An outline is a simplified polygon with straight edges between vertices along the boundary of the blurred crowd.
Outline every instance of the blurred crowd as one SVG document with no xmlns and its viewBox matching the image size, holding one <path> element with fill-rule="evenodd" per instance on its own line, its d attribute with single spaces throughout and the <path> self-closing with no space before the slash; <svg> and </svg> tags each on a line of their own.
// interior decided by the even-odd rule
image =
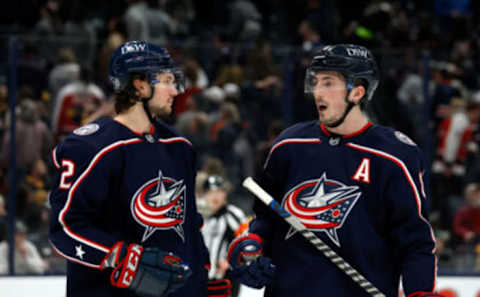
<svg viewBox="0 0 480 297">
<path fill-rule="evenodd" d="M 108 80 L 108 62 L 113 51 L 126 40 L 146 40 L 168 48 L 185 73 L 187 85 L 186 92 L 177 96 L 172 116 L 167 120 L 192 142 L 198 154 L 198 188 L 199 206 L 207 220 L 225 205 L 235 205 L 247 215 L 251 215 L 252 198 L 240 187 L 241 180 L 259 171 L 273 141 L 284 128 L 297 122 L 316 119 L 314 103 L 303 95 L 303 78 L 313 50 L 320 45 L 334 43 L 355 43 L 367 46 L 374 52 L 382 72 L 380 85 L 370 107 L 371 118 L 377 123 L 392 126 L 412 137 L 423 150 L 429 169 L 426 189 L 430 191 L 431 219 L 436 235 L 440 270 L 467 272 L 480 271 L 480 75 L 480 25 L 479 21 L 480 4 L 475 1 L 433 0 L 428 1 L 322 0 L 283 1 L 279 0 L 127 0 L 123 1 L 59 0 L 18 0 L 1 3 L 0 47 L 0 273 L 8 273 L 7 238 L 9 184 L 11 144 L 8 75 L 10 37 L 16 37 L 17 68 L 15 153 L 17 182 L 15 200 L 15 273 L 40 274 L 65 273 L 65 263 L 48 244 L 49 205 L 48 201 L 51 173 L 50 153 L 57 143 L 76 128 L 101 117 L 114 115 L 111 85 Z M 220 207 L 205 202 L 203 186 L 210 176 L 220 177 L 230 184 Z"/>
</svg>

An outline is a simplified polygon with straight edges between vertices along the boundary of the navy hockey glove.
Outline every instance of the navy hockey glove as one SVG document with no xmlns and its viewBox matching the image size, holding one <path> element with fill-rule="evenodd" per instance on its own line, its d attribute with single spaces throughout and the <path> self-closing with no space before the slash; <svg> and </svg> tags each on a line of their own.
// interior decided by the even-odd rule
<svg viewBox="0 0 480 297">
<path fill-rule="evenodd" d="M 230 264 L 231 271 L 231 275 L 247 286 L 259 289 L 269 284 L 272 280 L 276 268 L 271 259 L 263 256 L 262 243 L 262 239 L 256 234 L 250 233 L 237 237 L 230 245 L 228 251 L 228 260 Z"/>
<path fill-rule="evenodd" d="M 231 290 L 232 286 L 230 280 L 228 279 L 222 279 L 220 280 L 212 280 L 208 281 L 208 296 L 211 297 L 230 297 L 231 295 Z"/>
<path fill-rule="evenodd" d="M 127 246 L 122 242 L 117 242 L 102 262 L 101 269 L 109 268 L 113 268 L 110 278 L 112 286 L 123 288 L 128 288 L 139 296 L 150 297 L 166 296 L 172 292 L 183 286 L 185 282 L 192 273 L 189 267 L 181 262 L 181 258 L 157 248 L 145 248 L 136 244 L 131 244 Z"/>
</svg>

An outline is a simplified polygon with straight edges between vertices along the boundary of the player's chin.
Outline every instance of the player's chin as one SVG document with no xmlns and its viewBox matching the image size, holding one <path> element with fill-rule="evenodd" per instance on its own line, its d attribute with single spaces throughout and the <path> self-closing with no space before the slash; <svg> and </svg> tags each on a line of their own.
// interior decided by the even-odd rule
<svg viewBox="0 0 480 297">
<path fill-rule="evenodd" d="M 161 118 L 165 118 L 171 115 L 172 111 L 172 107 L 170 106 L 165 106 L 161 108 L 159 108 L 157 109 L 155 113 L 155 114 Z"/>
<path fill-rule="evenodd" d="M 319 110 L 318 115 L 318 117 L 320 121 L 321 122 L 325 124 L 328 122 L 328 118 L 325 112 L 320 112 Z"/>
<path fill-rule="evenodd" d="M 328 127 L 333 124 L 337 121 L 337 119 L 330 117 L 323 116 L 319 116 L 319 121 L 323 124 Z"/>
</svg>

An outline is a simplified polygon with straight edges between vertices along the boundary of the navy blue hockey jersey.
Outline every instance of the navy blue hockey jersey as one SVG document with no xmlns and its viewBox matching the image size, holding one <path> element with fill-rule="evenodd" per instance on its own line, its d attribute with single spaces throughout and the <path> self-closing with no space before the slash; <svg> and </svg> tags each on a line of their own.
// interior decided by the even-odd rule
<svg viewBox="0 0 480 297">
<path fill-rule="evenodd" d="M 191 267 L 193 274 L 183 288 L 169 296 L 206 296 L 206 270 L 204 266 L 208 261 L 208 254 L 200 232 L 202 219 L 196 208 L 194 195 L 195 157 L 191 144 L 187 139 L 180 137 L 166 125 L 158 123 L 153 127 L 151 133 L 137 134 L 109 117 L 77 129 L 53 150 L 52 159 L 57 171 L 55 182 L 50 198 L 52 209 L 50 240 L 55 250 L 68 260 L 67 275 L 67 297 L 83 296 L 135 296 L 130 290 L 115 288 L 110 284 L 108 272 L 99 270 L 102 260 L 116 242 L 137 243 L 145 247 L 157 247 L 178 255 Z"/>
<path fill-rule="evenodd" d="M 397 131 L 369 123 L 355 134 L 344 136 L 332 135 L 317 120 L 296 125 L 284 131 L 274 143 L 266 161 L 264 171 L 257 179 L 260 185 L 290 212 L 378 288 L 389 297 L 398 296 L 400 275 L 406 295 L 419 291 L 433 291 L 435 284 L 436 272 L 435 245 L 433 233 L 427 219 L 427 197 L 422 177 L 424 172 L 420 150 L 408 137 Z M 370 296 L 290 226 L 260 202 L 255 204 L 256 219 L 250 225 L 250 231 L 261 235 L 266 241 L 265 254 L 272 258 L 277 270 L 272 284 L 267 286 L 265 296 L 280 297 L 307 296 L 364 297 Z"/>
</svg>

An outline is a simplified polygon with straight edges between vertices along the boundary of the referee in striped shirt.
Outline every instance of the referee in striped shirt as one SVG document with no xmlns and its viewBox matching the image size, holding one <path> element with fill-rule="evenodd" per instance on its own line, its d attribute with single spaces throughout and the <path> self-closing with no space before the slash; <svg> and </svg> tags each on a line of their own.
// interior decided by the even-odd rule
<svg viewBox="0 0 480 297">
<path fill-rule="evenodd" d="M 222 177 L 217 175 L 209 175 L 206 179 L 203 185 L 203 191 L 204 195 L 200 198 L 205 205 L 203 213 L 204 217 L 204 224 L 201 230 L 207 247 L 209 251 L 211 267 L 209 271 L 209 279 L 214 280 L 222 279 L 228 277 L 227 272 L 229 265 L 227 259 L 227 251 L 229 243 L 238 235 L 242 233 L 248 229 L 248 221 L 244 212 L 236 206 L 228 203 L 228 196 L 231 190 L 231 184 Z M 232 295 L 234 297 L 237 285 L 233 284 L 233 290 Z"/>
</svg>

